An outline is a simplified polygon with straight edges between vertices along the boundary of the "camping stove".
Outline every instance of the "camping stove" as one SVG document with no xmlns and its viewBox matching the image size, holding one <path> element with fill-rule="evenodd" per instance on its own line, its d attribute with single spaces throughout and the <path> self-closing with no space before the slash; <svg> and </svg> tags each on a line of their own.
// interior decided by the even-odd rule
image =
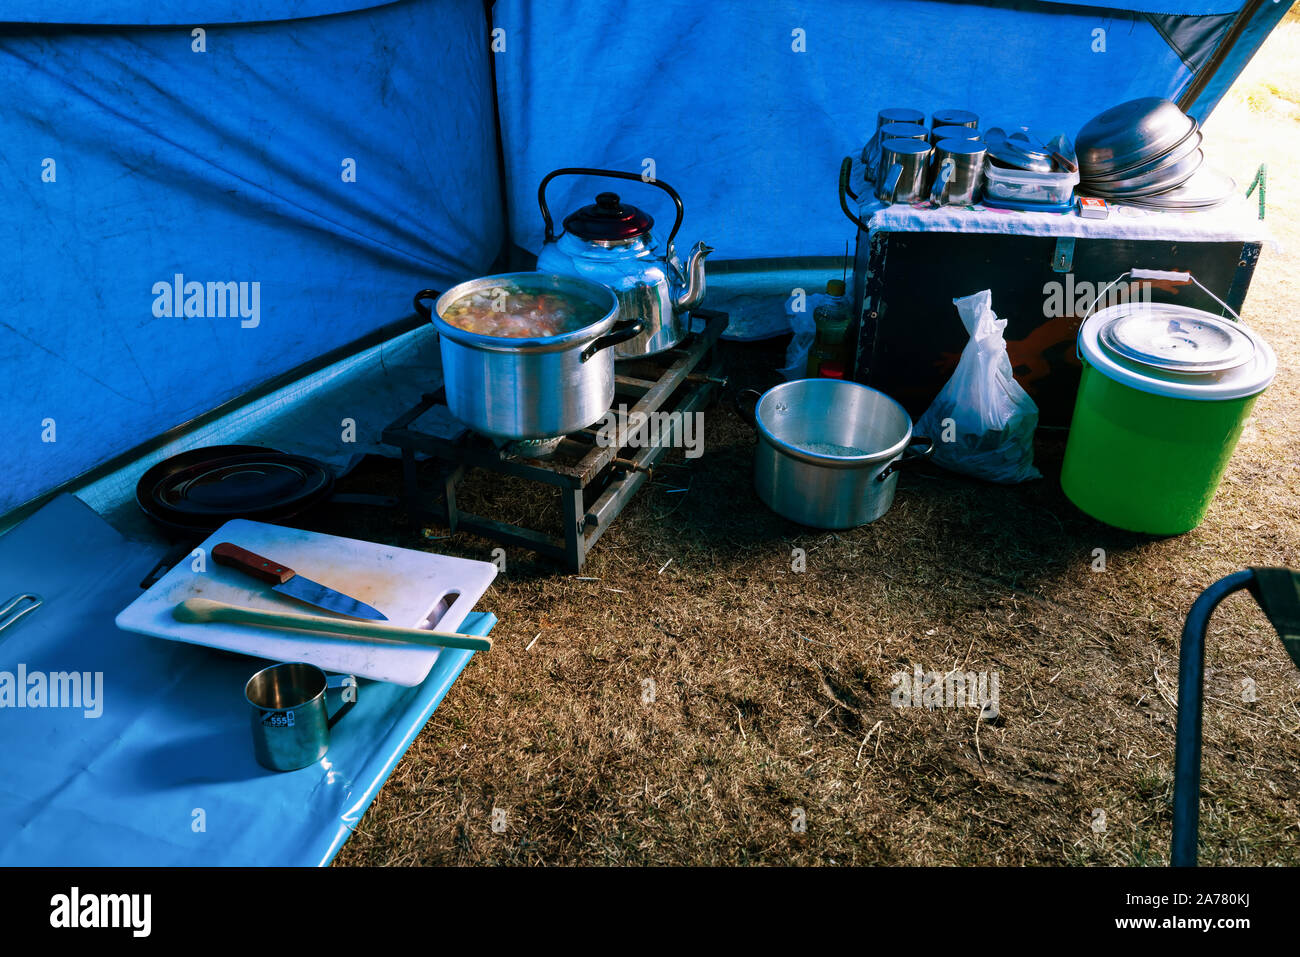
<svg viewBox="0 0 1300 957">
<path fill-rule="evenodd" d="M 591 548 L 648 478 L 667 450 L 678 443 L 685 417 L 703 409 L 723 380 L 715 347 L 729 320 L 725 313 L 697 309 L 694 315 L 705 320 L 706 328 L 667 352 L 616 364 L 614 413 L 626 406 L 627 416 L 613 425 L 604 420 L 576 433 L 552 439 L 503 443 L 472 431 L 450 416 L 443 389 L 430 393 L 383 431 L 383 441 L 402 450 L 405 506 L 414 520 L 433 520 L 454 531 L 466 531 L 506 545 L 520 546 L 565 564 L 570 571 L 580 571 Z M 458 507 L 456 490 L 462 479 L 474 469 L 510 476 L 559 489 L 559 518 L 564 535 L 557 537 L 535 529 L 473 514 Z M 418 473 L 416 456 L 431 457 L 436 463 L 436 486 L 428 489 Z M 635 433 L 635 423 L 656 413 L 669 413 L 657 419 L 670 425 Z"/>
</svg>

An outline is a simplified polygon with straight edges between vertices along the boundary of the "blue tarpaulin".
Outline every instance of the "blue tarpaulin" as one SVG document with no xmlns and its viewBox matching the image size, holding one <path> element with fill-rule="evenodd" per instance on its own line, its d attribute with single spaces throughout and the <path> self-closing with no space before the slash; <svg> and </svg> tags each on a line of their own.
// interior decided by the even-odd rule
<svg viewBox="0 0 1300 957">
<path fill-rule="evenodd" d="M 1 514 L 303 363 L 408 316 L 411 293 L 486 272 L 508 241 L 536 253 L 541 237 L 536 184 L 553 167 L 589 165 L 650 172 L 680 189 L 689 211 L 681 238 L 715 245 L 714 260 L 775 260 L 842 255 L 849 230 L 837 208 L 836 177 L 841 157 L 863 145 L 882 106 L 969 107 L 991 122 L 1073 132 L 1095 112 L 1134 96 L 1179 98 L 1201 121 L 1289 5 L 1261 0 L 1170 0 L 1082 5 L 1026 0 L 663 1 L 630 9 L 598 0 L 403 0 L 389 4 L 352 0 L 34 0 L 7 3 L 0 29 L 0 289 L 0 357 L 5 373 L 0 408 L 12 436 Z M 551 205 L 561 216 L 606 186 L 590 180 L 556 181 Z M 635 184 L 623 192 L 664 219 L 658 193 L 634 199 Z"/>
<path fill-rule="evenodd" d="M 503 231 L 486 16 L 480 0 L 413 0 L 346 13 L 302 19 L 207 26 L 198 53 L 191 20 L 144 28 L 116 26 L 0 27 L 0 284 L 6 299 L 0 319 L 1 411 L 11 425 L 9 467 L 0 494 L 1 513 L 292 368 L 409 315 L 412 292 L 486 271 L 500 249 Z M 227 11 L 259 17 L 298 8 L 311 15 L 326 4 L 262 2 Z M 158 17 L 168 4 L 134 4 Z M 216 4 L 194 4 L 196 13 L 215 12 Z"/>
<path fill-rule="evenodd" d="M 1026 2 L 991 3 L 884 0 L 661 2 L 637 8 L 634 32 L 623 7 L 596 0 L 552 4 L 497 0 L 493 19 L 511 46 L 495 58 L 512 240 L 536 253 L 544 232 L 536 201 L 537 182 L 550 170 L 568 165 L 649 171 L 681 191 L 687 213 L 681 236 L 716 246 L 715 260 L 843 255 L 847 229 L 838 209 L 836 181 L 841 159 L 867 142 L 881 107 L 969 109 L 980 115 L 983 124 L 1075 133 L 1091 116 L 1116 103 L 1142 96 L 1182 97 L 1194 73 L 1168 39 L 1167 14 L 1179 13 L 1187 43 L 1220 40 L 1242 6 L 1237 0 L 1080 5 Z M 600 180 L 556 180 L 550 204 L 568 211 L 591 202 Z M 662 211 L 662 199 L 648 188 L 631 201 Z M 1285 12 L 1285 4 L 1268 4 L 1259 17 L 1271 25 Z M 1191 111 L 1203 120 L 1213 102 L 1202 99 Z"/>
</svg>

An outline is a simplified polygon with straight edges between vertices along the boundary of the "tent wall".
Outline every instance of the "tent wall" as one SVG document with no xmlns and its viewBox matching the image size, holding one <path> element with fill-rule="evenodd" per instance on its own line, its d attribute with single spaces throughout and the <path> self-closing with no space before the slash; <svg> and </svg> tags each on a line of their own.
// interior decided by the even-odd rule
<svg viewBox="0 0 1300 957">
<path fill-rule="evenodd" d="M 1221 48 L 1215 51 L 1219 55 L 1207 64 L 1185 93 L 1181 104 L 1188 112 L 1202 120 L 1210 114 L 1273 29 L 1284 19 L 1292 5 L 1292 0 L 1250 0 L 1241 12 L 1236 16 Z"/>
<path fill-rule="evenodd" d="M 1 410 L 11 437 L 7 479 L 0 489 L 1 513 L 306 361 L 409 315 L 412 292 L 486 271 L 501 249 L 503 224 L 486 13 L 482 0 L 409 0 L 401 3 L 310 19 L 207 26 L 204 52 L 195 52 L 191 24 L 157 27 L 0 25 L 0 175 L 5 185 L 0 214 L 0 287 L 6 291 L 0 320 Z M 250 312 L 256 282 L 258 318 L 208 316 L 208 283 L 244 283 Z M 202 315 L 161 315 L 157 283 L 172 284 L 176 275 L 203 284 Z M 230 14 L 275 14 L 272 1 L 226 5 Z M 185 4 L 160 4 L 151 12 L 183 14 Z M 355 160 L 355 183 L 343 178 L 347 159 Z M 215 311 L 228 302 L 224 285 L 211 304 Z"/>
<path fill-rule="evenodd" d="M 709 0 L 663 0 L 633 8 L 598 0 L 125 0 L 13 0 L 0 21 L 0 250 L 0 358 L 4 371 L 0 410 L 15 436 L 0 514 L 281 374 L 410 315 L 410 294 L 488 271 L 505 239 L 536 253 L 542 241 L 535 186 L 547 171 L 564 165 L 644 170 L 678 187 L 688 207 L 682 245 L 701 237 L 716 247 L 714 264 L 818 262 L 841 255 L 852 230 L 838 211 L 835 184 L 840 158 L 865 142 L 880 106 L 969 107 L 993 122 L 1072 131 L 1100 108 L 1138 95 L 1188 96 L 1202 120 L 1289 5 L 1261 0 L 1146 0 L 1138 10 L 1106 0 L 1089 6 L 1031 0 Z M 550 197 L 560 219 L 608 184 L 560 179 Z M 250 317 L 209 315 L 227 304 L 228 283 L 243 284 Z M 660 192 L 625 185 L 621 192 L 667 221 Z M 167 288 L 182 276 L 180 316 Z M 355 161 L 355 183 L 344 177 L 346 160 Z"/>
<path fill-rule="evenodd" d="M 879 107 L 966 108 L 979 112 L 986 125 L 1023 125 L 1072 133 L 1106 106 L 1139 96 L 1179 97 L 1193 73 L 1164 35 L 1176 20 L 1195 41 L 1218 42 L 1239 10 L 1240 0 L 1154 0 L 1135 12 L 1107 3 L 1091 6 L 1036 2 L 937 2 L 933 0 L 786 0 L 660 1 L 634 10 L 597 0 L 552 4 L 496 0 L 492 22 L 504 30 L 508 48 L 495 57 L 513 242 L 535 253 L 543 235 L 534 192 L 541 177 L 553 167 L 582 166 L 652 171 L 681 192 L 688 211 L 683 239 L 703 238 L 716 247 L 715 260 L 841 255 L 852 228 L 838 210 L 835 181 L 841 158 L 867 141 Z M 598 182 L 557 180 L 551 208 L 565 212 L 590 202 Z"/>
</svg>

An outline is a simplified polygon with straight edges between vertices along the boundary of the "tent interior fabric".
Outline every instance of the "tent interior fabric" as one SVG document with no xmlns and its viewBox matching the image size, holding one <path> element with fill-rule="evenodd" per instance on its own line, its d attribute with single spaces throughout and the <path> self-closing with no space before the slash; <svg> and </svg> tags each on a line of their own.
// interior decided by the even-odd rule
<svg viewBox="0 0 1300 957">
<path fill-rule="evenodd" d="M 834 192 L 840 159 L 866 141 L 881 106 L 970 108 L 992 121 L 1070 132 L 1113 103 L 1141 96 L 1169 96 L 1202 121 L 1290 5 L 1259 0 L 1163 0 L 1141 4 L 910 0 L 711 2 L 667 0 L 631 11 L 599 0 L 401 0 L 390 4 L 351 0 L 102 0 L 90 15 L 74 0 L 11 3 L 0 27 L 0 167 L 9 186 L 0 216 L 0 279 L 9 296 L 0 331 L 6 386 L 2 407 L 19 437 L 0 512 L 17 508 L 288 371 L 409 318 L 411 293 L 488 272 L 510 247 L 536 254 L 542 237 L 536 185 L 554 167 L 585 166 L 641 171 L 675 185 L 687 207 L 682 239 L 706 238 L 719 260 L 787 262 L 842 255 L 849 234 Z M 549 202 L 559 216 L 590 201 L 600 181 L 557 179 Z M 631 197 L 627 198 L 662 217 L 657 197 Z"/>
</svg>

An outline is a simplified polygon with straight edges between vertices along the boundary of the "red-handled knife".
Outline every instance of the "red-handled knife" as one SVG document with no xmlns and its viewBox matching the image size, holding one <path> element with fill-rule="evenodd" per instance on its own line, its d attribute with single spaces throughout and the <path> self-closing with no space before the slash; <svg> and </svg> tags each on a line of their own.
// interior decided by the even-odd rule
<svg viewBox="0 0 1300 957">
<path fill-rule="evenodd" d="M 361 619 L 386 621 L 386 616 L 371 606 L 354 598 L 297 574 L 294 570 L 231 543 L 222 542 L 212 548 L 211 555 L 217 563 L 241 570 L 253 577 L 273 585 L 272 590 L 300 601 L 337 614 Z"/>
</svg>

